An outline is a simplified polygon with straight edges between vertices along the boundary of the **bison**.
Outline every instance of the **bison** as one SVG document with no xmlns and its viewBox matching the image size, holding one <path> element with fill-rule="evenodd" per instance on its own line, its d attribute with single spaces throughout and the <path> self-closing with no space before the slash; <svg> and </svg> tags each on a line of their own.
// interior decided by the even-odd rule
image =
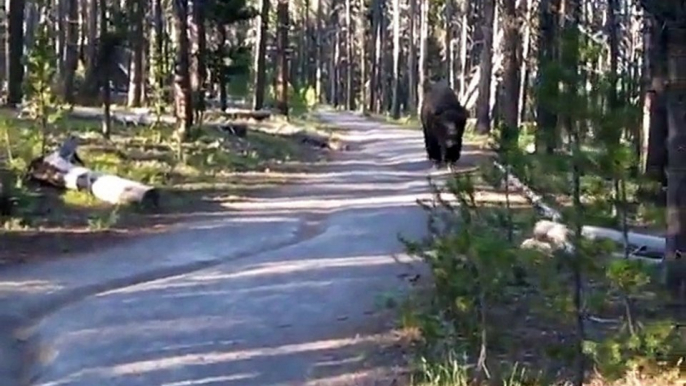
<svg viewBox="0 0 686 386">
<path fill-rule="evenodd" d="M 425 92 L 420 112 L 426 152 L 429 160 L 433 161 L 438 166 L 445 164 L 452 165 L 460 159 L 462 147 L 462 140 L 468 116 L 467 110 L 460 104 L 454 91 L 446 82 L 440 82 L 433 85 Z"/>
</svg>

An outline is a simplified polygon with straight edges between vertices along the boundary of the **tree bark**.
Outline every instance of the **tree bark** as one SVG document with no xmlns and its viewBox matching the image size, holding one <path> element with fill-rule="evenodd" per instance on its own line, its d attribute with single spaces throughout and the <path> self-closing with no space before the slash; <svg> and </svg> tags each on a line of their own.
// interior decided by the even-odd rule
<svg viewBox="0 0 686 386">
<path fill-rule="evenodd" d="M 69 0 L 66 24 L 67 24 L 66 35 L 66 43 L 67 45 L 65 54 L 64 79 L 63 87 L 64 89 L 64 98 L 67 103 L 74 104 L 74 78 L 78 63 L 79 11 L 79 0 Z"/>
<path fill-rule="evenodd" d="M 270 0 L 262 0 L 260 14 L 258 18 L 259 27 L 257 30 L 257 52 L 254 59 L 254 66 L 255 70 L 254 75 L 254 84 L 253 109 L 258 110 L 262 109 L 264 106 L 264 98 L 266 86 L 266 69 L 265 65 L 266 59 L 266 48 L 269 18 Z"/>
<path fill-rule="evenodd" d="M 409 42 L 407 63 L 408 81 L 408 102 L 406 105 L 406 111 L 413 115 L 416 113 L 417 99 L 417 63 L 416 30 L 416 24 L 415 24 L 417 9 L 417 0 L 409 0 L 409 11 L 408 30 Z"/>
<path fill-rule="evenodd" d="M 667 160 L 667 150 L 666 143 L 668 127 L 665 99 L 666 50 L 665 41 L 666 35 L 663 31 L 661 24 L 652 16 L 646 14 L 646 20 L 644 42 L 644 81 L 646 85 L 646 92 L 644 98 L 642 148 L 641 160 L 642 172 L 646 175 L 666 186 L 666 176 L 665 171 Z"/>
<path fill-rule="evenodd" d="M 686 122 L 684 118 L 686 114 L 686 24 L 683 19 L 668 23 L 667 30 L 668 35 L 667 48 L 668 61 L 667 70 L 667 95 L 668 131 L 667 146 L 668 158 L 667 224 L 667 252 L 666 256 L 667 268 L 667 286 L 674 300 L 686 305 L 686 150 Z"/>
<path fill-rule="evenodd" d="M 196 112 L 205 110 L 205 87 L 207 72 L 205 57 L 207 49 L 207 40 L 206 38 L 204 0 L 192 0 L 192 26 L 191 30 L 194 31 L 192 59 L 192 72 L 191 76 L 192 98 L 194 104 L 193 108 Z"/>
<path fill-rule="evenodd" d="M 547 78 L 545 73 L 550 71 L 550 67 L 556 59 L 556 46 L 558 25 L 556 16 L 559 11 L 561 0 L 541 0 L 539 7 L 539 28 L 538 51 L 538 79 L 536 147 L 537 152 L 544 151 L 549 154 L 553 154 L 558 141 L 557 126 L 558 116 L 548 101 L 557 99 L 557 84 L 553 85 Z"/>
<path fill-rule="evenodd" d="M 463 1 L 461 12 L 460 48 L 459 59 L 459 68 L 460 78 L 459 97 L 463 104 L 467 96 L 467 77 L 469 69 L 467 68 L 468 50 L 468 43 L 470 20 L 469 16 L 470 14 L 470 1 Z"/>
<path fill-rule="evenodd" d="M 321 103 L 324 101 L 323 94 L 323 68 L 325 62 L 323 56 L 324 52 L 323 45 L 324 38 L 323 37 L 324 32 L 322 26 L 323 10 L 322 12 L 323 0 L 316 0 L 315 7 L 316 5 L 316 26 L 315 37 L 316 43 L 315 56 L 315 92 L 317 101 Z"/>
<path fill-rule="evenodd" d="M 278 25 L 277 36 L 277 51 L 278 81 L 279 89 L 278 87 L 277 108 L 281 114 L 288 116 L 289 111 L 288 98 L 289 75 L 288 56 L 288 40 L 289 18 L 289 5 L 288 0 L 279 0 L 277 7 L 277 21 Z"/>
<path fill-rule="evenodd" d="M 420 43 L 420 51 L 418 69 L 419 76 L 417 88 L 418 102 L 417 106 L 421 108 L 424 98 L 425 90 L 427 83 L 427 62 L 428 40 L 428 16 L 429 14 L 430 0 L 422 0 L 420 12 L 420 35 L 419 39 Z M 420 116 L 419 111 L 418 110 L 416 116 Z"/>
<path fill-rule="evenodd" d="M 367 86 L 371 85 L 368 74 L 367 57 L 367 40 L 366 36 L 368 28 L 367 22 L 367 15 L 366 0 L 359 0 L 358 34 L 359 43 L 360 71 L 360 106 L 363 114 L 367 113 L 369 91 Z"/>
<path fill-rule="evenodd" d="M 392 117 L 397 120 L 400 116 L 400 80 L 401 72 L 400 74 L 401 36 L 401 28 L 400 24 L 401 20 L 400 15 L 401 10 L 400 7 L 400 0 L 393 0 L 393 61 L 392 96 L 392 103 L 391 107 Z"/>
<path fill-rule="evenodd" d="M 354 38 L 352 24 L 352 0 L 345 0 L 345 12 L 346 34 L 345 49 L 346 47 L 346 58 L 347 62 L 346 69 L 346 109 L 350 111 L 354 109 L 354 89 L 353 91 L 354 59 L 353 42 Z"/>
<path fill-rule="evenodd" d="M 177 122 L 176 133 L 179 141 L 186 141 L 189 137 L 192 124 L 193 115 L 189 63 L 188 13 L 188 0 L 172 0 L 174 9 L 174 30 L 176 41 L 176 61 L 174 75 L 174 88 L 175 110 Z"/>
<path fill-rule="evenodd" d="M 23 94 L 22 85 L 24 78 L 24 67 L 22 61 L 24 54 L 24 31 L 23 27 L 25 6 L 25 0 L 9 0 L 8 9 L 9 13 L 8 20 L 6 62 L 8 88 L 7 105 L 14 107 L 22 102 Z"/>
<path fill-rule="evenodd" d="M 103 114 L 102 125 L 102 134 L 104 138 L 109 138 L 111 133 L 111 96 L 110 81 L 112 70 L 117 65 L 113 63 L 99 63 L 104 66 L 103 73 L 98 75 L 102 97 Z M 107 6 L 107 0 L 101 0 L 99 8 L 100 14 L 100 40 L 98 57 L 105 57 L 107 49 L 115 49 L 116 45 L 109 47 L 104 42 L 110 38 L 108 29 Z M 99 61 L 95 60 L 97 64 Z"/>
<path fill-rule="evenodd" d="M 492 64 L 494 31 L 493 31 L 495 11 L 496 5 L 494 0 L 484 0 L 484 4 L 482 24 L 483 44 L 480 56 L 480 73 L 479 94 L 476 109 L 476 116 L 477 120 L 476 127 L 477 132 L 483 134 L 489 133 L 491 129 L 490 103 L 491 97 Z"/>
<path fill-rule="evenodd" d="M 516 139 L 518 135 L 519 101 L 519 92 L 521 53 L 520 46 L 521 42 L 519 30 L 520 28 L 520 18 L 515 0 L 503 0 L 504 15 L 503 19 L 504 39 L 503 57 L 505 62 L 503 72 L 504 93 L 501 102 L 502 113 L 504 126 L 502 138 L 504 142 Z"/>
<path fill-rule="evenodd" d="M 130 42 L 133 53 L 130 70 L 130 79 L 128 93 L 128 101 L 127 105 L 130 107 L 140 107 L 142 103 L 144 76 L 144 49 L 146 44 L 146 40 L 144 32 L 144 25 L 145 11 L 147 0 L 136 0 L 131 4 L 132 18 L 132 38 Z"/>
</svg>

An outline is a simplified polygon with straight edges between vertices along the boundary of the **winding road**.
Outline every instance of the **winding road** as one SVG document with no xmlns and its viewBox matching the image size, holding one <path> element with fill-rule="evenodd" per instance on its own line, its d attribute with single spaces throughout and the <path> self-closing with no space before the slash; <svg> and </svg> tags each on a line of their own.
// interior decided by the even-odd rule
<svg viewBox="0 0 686 386">
<path fill-rule="evenodd" d="M 393 344 L 392 318 L 380 304 L 389 291 L 396 293 L 407 286 L 404 276 L 422 268 L 405 255 L 397 234 L 420 238 L 426 230 L 426 216 L 416 204 L 416 198 L 429 197 L 426 177 L 431 167 L 425 156 L 421 132 L 378 123 L 351 113 L 321 112 L 320 117 L 340 128 L 340 136 L 350 147 L 297 183 L 283 187 L 268 198 L 230 205 L 234 210 L 223 219 L 187 225 L 172 232 L 78 258 L 13 267 L 0 272 L 0 321 L 19 343 L 0 353 L 7 360 L 4 379 L 21 376 L 20 385 L 163 386 L 382 385 L 396 384 L 393 366 L 398 360 L 383 354 L 387 344 Z M 470 165 L 470 151 L 466 151 L 461 164 Z"/>
</svg>

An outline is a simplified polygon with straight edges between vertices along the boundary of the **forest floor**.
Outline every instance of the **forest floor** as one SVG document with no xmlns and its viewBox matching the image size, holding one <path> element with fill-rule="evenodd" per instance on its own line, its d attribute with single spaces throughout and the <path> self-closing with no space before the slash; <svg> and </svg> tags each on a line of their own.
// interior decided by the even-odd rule
<svg viewBox="0 0 686 386">
<path fill-rule="evenodd" d="M 328 150 L 305 142 L 302 137 L 278 133 L 279 127 L 287 124 L 314 125 L 303 118 L 288 123 L 274 117 L 258 123 L 249 121 L 247 135 L 243 138 L 229 134 L 209 125 L 195 133 L 195 139 L 183 146 L 184 162 L 178 160 L 178 148 L 173 138 L 173 128 L 166 123 L 154 128 L 144 125 L 128 125 L 114 121 L 110 141 L 100 135 L 100 122 L 66 116 L 52 126 L 47 136 L 47 152 L 53 151 L 70 133 L 80 138 L 78 153 L 88 168 L 107 172 L 160 188 L 160 209 L 144 210 L 128 207 L 116 207 L 98 200 L 87 192 L 63 191 L 29 182 L 13 188 L 11 193 L 17 201 L 12 216 L 3 223 L 0 250 L 0 265 L 46 258 L 66 257 L 146 235 L 165 231 L 179 224 L 227 215 L 226 204 L 267 195 L 270 189 L 288 182 L 296 182 L 312 165 L 326 161 Z M 18 118 L 16 111 L 4 109 L 0 111 L 0 159 L 10 165 L 10 171 L 18 176 L 41 150 L 41 132 L 33 121 Z"/>
</svg>

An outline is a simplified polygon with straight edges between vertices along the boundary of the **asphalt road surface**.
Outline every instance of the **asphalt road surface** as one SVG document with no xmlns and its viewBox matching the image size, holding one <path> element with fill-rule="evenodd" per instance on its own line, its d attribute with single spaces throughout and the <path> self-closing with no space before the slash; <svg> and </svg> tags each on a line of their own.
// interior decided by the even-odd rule
<svg viewBox="0 0 686 386">
<path fill-rule="evenodd" d="M 186 225 L 172 232 L 79 258 L 20 266 L 0 272 L 0 305 L 5 313 L 32 327 L 12 331 L 21 340 L 23 368 L 11 370 L 22 373 L 30 385 L 134 386 L 305 385 L 396 385 L 392 365 L 398 360 L 383 353 L 392 340 L 392 318 L 382 305 L 383 299 L 408 287 L 403 275 L 421 268 L 403 253 L 397 234 L 420 238 L 426 231 L 426 215 L 416 204 L 416 198 L 429 197 L 426 175 L 433 170 L 425 155 L 421 131 L 394 128 L 350 113 L 320 112 L 322 118 L 340 127 L 340 136 L 351 146 L 298 183 L 283 187 L 265 199 L 231 205 L 236 211 L 217 221 Z M 461 163 L 469 163 L 469 151 Z"/>
</svg>

